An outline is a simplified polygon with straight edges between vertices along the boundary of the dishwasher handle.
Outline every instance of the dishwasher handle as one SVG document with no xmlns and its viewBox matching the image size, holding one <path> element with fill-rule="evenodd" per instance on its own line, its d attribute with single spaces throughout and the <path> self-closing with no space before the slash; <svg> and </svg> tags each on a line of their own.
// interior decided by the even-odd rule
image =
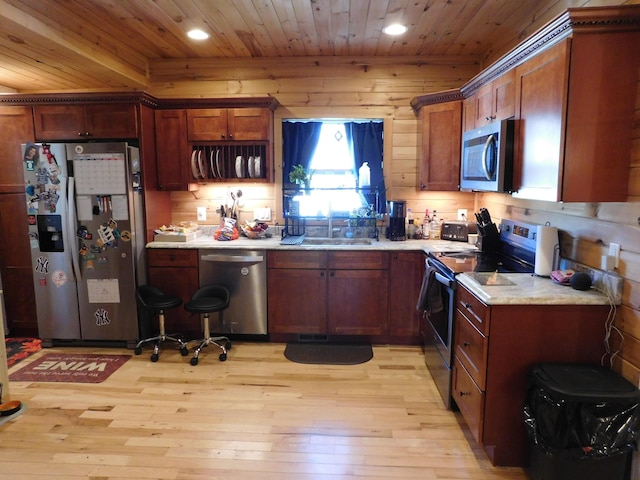
<svg viewBox="0 0 640 480">
<path fill-rule="evenodd" d="M 200 257 L 202 261 L 224 263 L 260 263 L 264 261 L 264 255 L 235 255 L 213 254 L 208 255 L 203 255 Z"/>
</svg>

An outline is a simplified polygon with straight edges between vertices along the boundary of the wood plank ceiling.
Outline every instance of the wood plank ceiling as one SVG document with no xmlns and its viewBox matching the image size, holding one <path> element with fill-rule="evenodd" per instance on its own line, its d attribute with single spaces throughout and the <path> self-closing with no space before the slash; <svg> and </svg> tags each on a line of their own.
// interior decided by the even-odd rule
<svg viewBox="0 0 640 480">
<path fill-rule="evenodd" d="M 181 76 L 201 60 L 216 60 L 218 75 L 241 75 L 242 65 L 274 65 L 274 60 L 316 57 L 353 60 L 407 58 L 427 62 L 456 58 L 479 62 L 502 53 L 568 7 L 581 7 L 594 2 L 587 0 L 0 0 L 0 87 L 0 91 L 25 93 L 50 91 L 145 90 L 155 82 L 168 80 L 162 73 L 179 67 Z M 395 22 L 407 24 L 409 31 L 399 38 L 381 34 L 382 27 Z M 212 36 L 207 40 L 196 42 L 185 37 L 191 28 L 202 28 Z M 601 0 L 598 4 L 618 5 L 637 1 Z"/>
</svg>

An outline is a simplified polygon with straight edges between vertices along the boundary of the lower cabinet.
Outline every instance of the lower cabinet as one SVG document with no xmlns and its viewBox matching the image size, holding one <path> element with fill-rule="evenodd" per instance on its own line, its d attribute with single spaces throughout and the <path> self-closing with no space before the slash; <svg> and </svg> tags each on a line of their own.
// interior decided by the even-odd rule
<svg viewBox="0 0 640 480">
<path fill-rule="evenodd" d="M 455 324 L 452 394 L 473 436 L 483 447 L 494 466 L 527 466 L 529 445 L 523 415 L 528 373 L 533 365 L 540 362 L 599 363 L 603 352 L 604 323 L 610 307 L 589 305 L 486 305 L 459 283 Z"/>
<path fill-rule="evenodd" d="M 388 275 L 389 253 L 377 251 L 367 252 L 341 251 L 269 251 L 267 268 L 269 333 L 286 334 L 358 335 L 376 336 L 386 335 L 388 320 Z"/>
<path fill-rule="evenodd" d="M 395 251 L 390 253 L 389 286 L 389 344 L 419 344 L 421 312 L 415 309 L 420 292 L 421 284 L 425 269 L 425 254 L 421 251 Z"/>
<path fill-rule="evenodd" d="M 198 259 L 198 249 L 170 249 L 147 249 L 147 261 L 148 283 L 160 289 L 165 293 L 179 296 L 186 303 L 199 286 Z M 202 334 L 202 329 L 198 315 L 192 315 L 181 306 L 165 311 L 165 325 L 167 333 L 178 333 L 184 335 L 186 339 L 199 338 Z M 154 331 L 158 328 L 153 324 Z"/>
</svg>

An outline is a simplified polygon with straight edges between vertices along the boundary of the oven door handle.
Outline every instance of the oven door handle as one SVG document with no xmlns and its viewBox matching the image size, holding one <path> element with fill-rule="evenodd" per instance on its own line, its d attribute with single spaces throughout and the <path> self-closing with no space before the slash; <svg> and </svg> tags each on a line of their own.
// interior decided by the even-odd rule
<svg viewBox="0 0 640 480">
<path fill-rule="evenodd" d="M 455 280 L 451 280 L 446 277 L 443 275 L 437 272 L 435 272 L 435 279 L 440 283 L 453 290 L 455 290 L 455 286 L 456 284 Z"/>
</svg>

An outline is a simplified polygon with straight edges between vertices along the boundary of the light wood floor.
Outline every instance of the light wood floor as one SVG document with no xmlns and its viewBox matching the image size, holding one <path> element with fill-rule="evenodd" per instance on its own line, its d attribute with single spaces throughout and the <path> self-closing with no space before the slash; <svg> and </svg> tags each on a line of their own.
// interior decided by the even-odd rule
<svg viewBox="0 0 640 480">
<path fill-rule="evenodd" d="M 11 397 L 27 404 L 26 412 L 0 427 L 0 476 L 1 480 L 52 479 L 134 480 L 139 479 L 212 480 L 220 479 L 303 480 L 329 479 L 522 480 L 527 478 L 521 468 L 494 468 L 473 441 L 460 416 L 444 409 L 417 347 L 374 347 L 374 360 L 357 366 L 322 366 L 294 364 L 283 357 L 284 344 L 236 343 L 226 362 L 220 362 L 213 347 L 206 348 L 197 367 L 190 366 L 189 359 L 172 350 L 163 352 L 158 363 L 150 363 L 147 351 L 131 359 L 102 384 L 84 384 L 11 382 Z M 123 349 L 103 349 L 105 353 L 132 353 Z M 12 371 L 39 357 L 40 353 L 13 367 Z M 65 349 L 53 348 L 43 352 L 57 352 Z M 74 347 L 78 353 L 90 350 Z"/>
</svg>

